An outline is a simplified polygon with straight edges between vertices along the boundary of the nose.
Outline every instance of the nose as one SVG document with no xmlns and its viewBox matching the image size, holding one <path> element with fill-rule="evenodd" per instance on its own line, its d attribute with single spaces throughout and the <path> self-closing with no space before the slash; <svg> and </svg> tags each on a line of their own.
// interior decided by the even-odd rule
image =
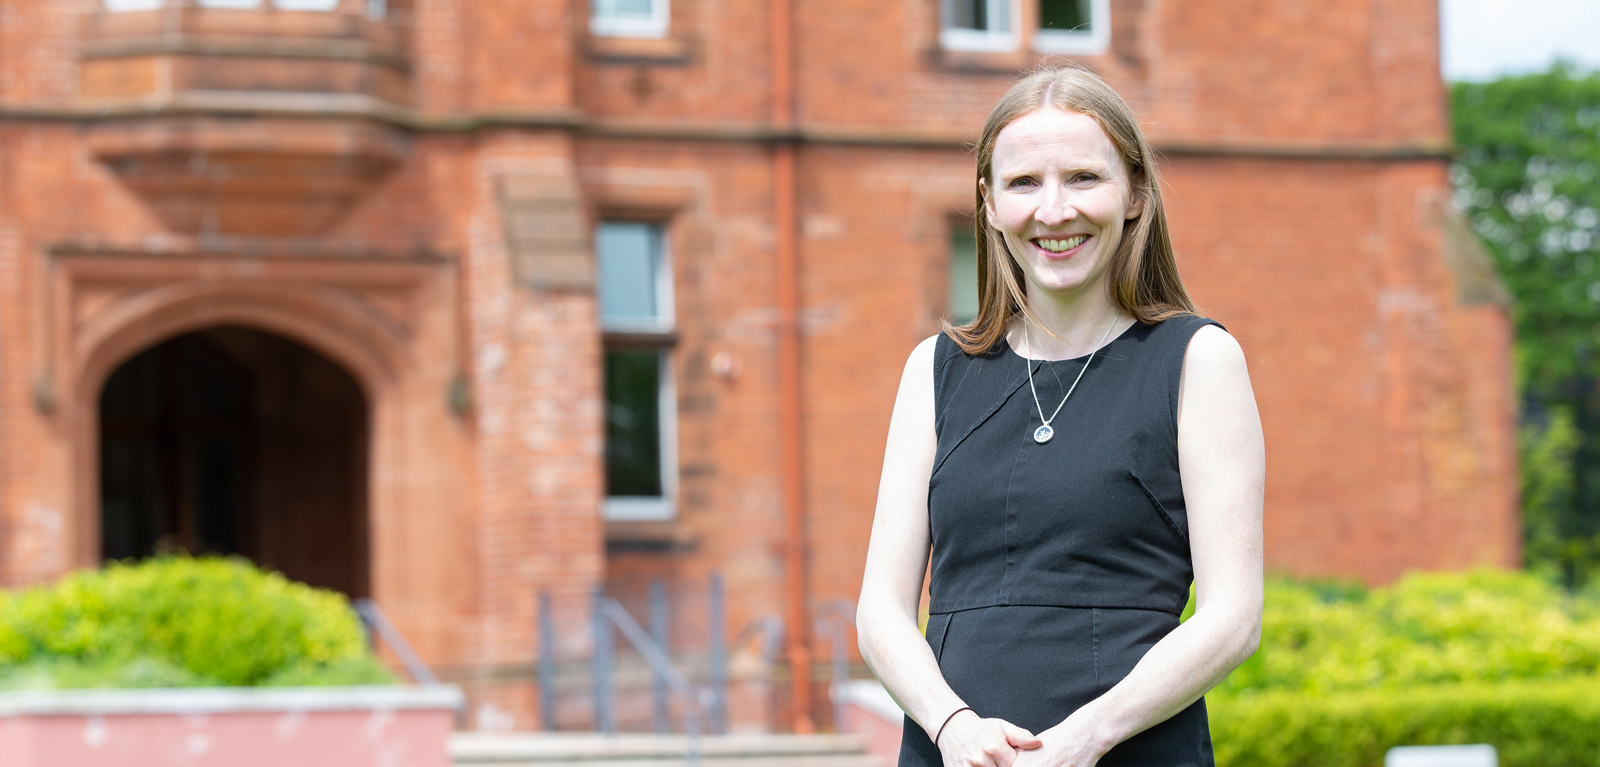
<svg viewBox="0 0 1600 767">
<path fill-rule="evenodd" d="M 1048 227 L 1055 227 L 1074 219 L 1077 214 L 1070 190 L 1053 184 L 1045 188 L 1039 198 L 1039 205 L 1035 210 L 1034 217 L 1037 222 Z"/>
</svg>

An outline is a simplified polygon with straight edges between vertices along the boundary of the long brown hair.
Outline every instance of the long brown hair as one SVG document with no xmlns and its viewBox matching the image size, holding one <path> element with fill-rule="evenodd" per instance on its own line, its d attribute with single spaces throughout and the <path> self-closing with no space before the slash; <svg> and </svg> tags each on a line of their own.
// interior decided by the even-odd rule
<svg viewBox="0 0 1600 767">
<path fill-rule="evenodd" d="M 989 113 L 977 150 L 977 177 L 975 223 L 979 310 L 975 320 L 959 327 L 944 321 L 944 330 L 967 354 L 986 354 L 1004 335 L 1008 321 L 1016 312 L 1037 321 L 1027 307 L 1023 267 L 1010 253 L 1000 233 L 989 226 L 985 212 L 984 179 L 992 180 L 994 146 L 1001 130 L 1015 120 L 1045 106 L 1089 116 L 1105 131 L 1129 170 L 1132 194 L 1142 205 L 1140 213 L 1127 228 L 1108 268 L 1115 305 L 1146 324 L 1197 312 L 1179 276 L 1151 148 L 1126 102 L 1102 78 L 1078 66 L 1062 66 L 1038 70 L 1015 83 Z"/>
</svg>

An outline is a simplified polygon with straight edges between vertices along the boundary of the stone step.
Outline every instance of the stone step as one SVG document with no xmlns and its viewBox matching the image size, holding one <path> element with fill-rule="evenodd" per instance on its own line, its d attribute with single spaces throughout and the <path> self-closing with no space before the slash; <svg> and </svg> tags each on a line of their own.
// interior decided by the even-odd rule
<svg viewBox="0 0 1600 767">
<path fill-rule="evenodd" d="M 504 767 L 544 767 L 548 765 L 583 765 L 587 767 L 685 767 L 689 764 L 686 755 L 682 751 L 671 758 L 658 758 L 635 760 L 599 760 L 565 761 L 521 758 L 511 754 L 457 756 L 452 748 L 455 767 L 483 766 Z M 701 767 L 884 767 L 881 758 L 867 754 L 826 756 L 804 755 L 741 757 L 701 757 Z"/>
<path fill-rule="evenodd" d="M 569 733 L 466 733 L 452 735 L 449 752 L 456 767 L 556 767 L 561 764 L 581 767 L 677 767 L 687 764 L 688 739 L 684 735 Z M 706 767 L 885 767 L 881 759 L 867 754 L 864 741 L 852 736 L 747 734 L 743 735 L 704 736 L 700 740 L 700 762 Z"/>
</svg>

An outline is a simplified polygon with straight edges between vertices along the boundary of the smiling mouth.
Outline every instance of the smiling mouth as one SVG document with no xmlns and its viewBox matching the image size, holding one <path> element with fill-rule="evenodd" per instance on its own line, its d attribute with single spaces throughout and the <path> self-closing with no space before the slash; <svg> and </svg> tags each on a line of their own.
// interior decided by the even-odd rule
<svg viewBox="0 0 1600 767">
<path fill-rule="evenodd" d="M 1036 238 L 1033 242 L 1043 249 L 1055 253 L 1062 253 L 1077 247 L 1082 244 L 1090 237 L 1086 234 L 1080 234 L 1062 239 L 1044 238 Z"/>
</svg>

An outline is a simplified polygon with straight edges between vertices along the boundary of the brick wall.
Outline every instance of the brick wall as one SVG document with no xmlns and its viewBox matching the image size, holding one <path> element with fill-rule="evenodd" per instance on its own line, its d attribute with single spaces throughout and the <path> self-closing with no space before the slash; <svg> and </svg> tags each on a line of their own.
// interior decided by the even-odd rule
<svg viewBox="0 0 1600 767">
<path fill-rule="evenodd" d="M 701 594 L 713 570 L 727 578 L 729 630 L 783 610 L 783 528 L 777 388 L 777 287 L 768 6 L 719 0 L 674 0 L 667 40 L 590 38 L 584 4 L 555 0 L 417 0 L 393 16 L 409 47 L 409 106 L 262 100 L 243 82 L 226 113 L 259 158 L 316 150 L 319 126 L 383 127 L 399 137 L 399 160 L 376 177 L 342 181 L 360 188 L 326 233 L 305 237 L 171 232 L 89 139 L 163 119 L 180 142 L 186 114 L 215 115 L 220 107 L 167 104 L 165 113 L 84 100 L 77 91 L 83 5 L 0 0 L 0 584 L 33 583 L 97 561 L 92 367 L 138 351 L 115 346 L 151 328 L 197 328 L 224 315 L 291 336 L 353 369 L 374 404 L 371 499 L 374 592 L 428 659 L 471 687 L 475 710 L 534 724 L 535 601 L 541 588 L 553 596 L 563 661 L 585 657 L 588 590 L 599 584 L 635 603 L 654 576 L 686 595 Z M 1303 2 L 1113 2 L 1114 34 L 1108 53 L 1084 59 L 1125 94 L 1165 154 L 1166 196 L 1185 277 L 1198 302 L 1241 340 L 1249 359 L 1269 445 L 1267 557 L 1273 571 L 1386 580 L 1407 569 L 1518 562 L 1509 325 L 1502 306 L 1463 299 L 1443 235 L 1447 122 L 1437 63 L 1437 11 L 1431 0 L 1392 0 L 1331 10 Z M 944 312 L 948 231 L 972 211 L 970 142 L 992 102 L 1036 56 L 939 51 L 935 0 L 820 0 L 795 5 L 804 489 L 811 605 L 857 594 L 890 405 L 904 357 Z M 679 320 L 672 352 L 678 409 L 679 517 L 668 525 L 643 528 L 603 523 L 601 338 L 593 289 L 522 282 L 496 178 L 510 173 L 562 180 L 582 202 L 576 229 L 612 215 L 666 224 Z M 742 726 L 758 727 L 782 717 L 748 645 L 738 649 Z M 563 722 L 586 725 L 586 702 L 576 684 Z M 249 311 L 204 296 L 253 295 Z M 737 375 L 713 375 L 715 358 L 736 362 Z M 189 303 L 160 304 L 172 290 L 192 291 Z M 704 639 L 686 627 L 680 639 L 690 650 Z"/>
</svg>

